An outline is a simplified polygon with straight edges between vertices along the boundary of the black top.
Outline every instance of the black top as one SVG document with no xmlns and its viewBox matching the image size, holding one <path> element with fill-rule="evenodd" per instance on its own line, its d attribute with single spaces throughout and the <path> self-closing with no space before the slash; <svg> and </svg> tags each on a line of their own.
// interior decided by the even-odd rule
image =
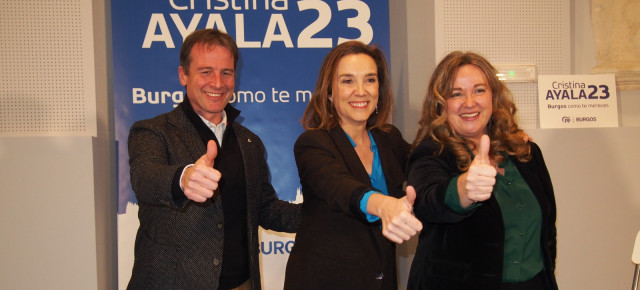
<svg viewBox="0 0 640 290">
<path fill-rule="evenodd" d="M 296 240 L 287 264 L 284 286 L 284 290 L 313 289 L 397 289 L 395 244 L 382 235 L 380 222 L 369 223 L 360 208 L 360 201 L 365 192 L 373 189 L 370 178 L 347 136 L 340 126 L 329 130 L 309 130 L 299 136 L 294 146 L 294 152 L 301 182 L 304 199 L 302 210 L 302 223 L 296 236 Z M 403 168 L 408 156 L 409 144 L 404 141 L 399 131 L 394 127 L 388 132 L 377 129 L 370 130 L 377 145 L 381 163 L 390 196 L 397 197 L 403 196 L 402 186 L 404 179 Z"/>
<path fill-rule="evenodd" d="M 248 251 L 246 193 L 244 171 L 244 167 L 241 154 L 233 128 L 231 124 L 238 115 L 235 111 L 230 111 L 227 115 L 228 123 L 224 135 L 222 147 L 212 131 L 193 110 L 187 98 L 183 107 L 188 118 L 193 123 L 206 146 L 209 140 L 214 140 L 218 146 L 218 153 L 214 161 L 214 167 L 221 172 L 222 177 L 219 183 L 219 189 L 220 197 L 214 196 L 214 199 L 221 198 L 224 217 L 224 229 L 223 258 L 219 289 L 229 289 L 237 287 L 249 278 L 249 264 Z"/>
<path fill-rule="evenodd" d="M 446 189 L 451 179 L 463 173 L 457 167 L 455 154 L 446 148 L 439 156 L 439 144 L 429 138 L 425 138 L 409 157 L 409 170 L 407 183 L 414 186 L 417 194 L 414 209 L 416 216 L 423 224 L 409 276 L 408 289 L 445 289 L 449 290 L 462 289 L 500 289 L 502 278 L 504 246 L 504 222 L 497 199 L 493 196 L 468 213 L 458 213 L 445 204 Z M 554 275 L 556 254 L 556 208 L 552 183 L 540 149 L 535 143 L 530 142 L 532 159 L 528 162 L 520 162 L 514 156 L 509 156 L 533 193 L 540 206 L 542 216 L 541 241 L 544 264 L 543 276 L 545 281 L 546 289 L 558 289 Z"/>
</svg>

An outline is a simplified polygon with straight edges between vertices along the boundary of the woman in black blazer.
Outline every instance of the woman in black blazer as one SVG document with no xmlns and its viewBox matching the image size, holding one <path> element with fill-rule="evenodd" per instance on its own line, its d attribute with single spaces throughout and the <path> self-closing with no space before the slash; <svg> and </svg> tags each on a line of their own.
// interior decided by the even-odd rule
<svg viewBox="0 0 640 290">
<path fill-rule="evenodd" d="M 389 116 L 392 101 L 386 63 L 383 53 L 375 47 L 354 40 L 339 45 L 330 51 L 323 62 L 312 98 L 303 116 L 303 124 L 306 130 L 296 141 L 294 151 L 303 193 L 302 220 L 288 261 L 284 289 L 397 289 L 397 279 L 395 261 L 395 243 L 402 243 L 421 230 L 422 224 L 411 214 L 415 192 L 408 187 L 406 197 L 402 188 L 404 179 L 403 168 L 408 156 L 410 145 L 406 143 L 397 129 L 386 122 Z"/>
<path fill-rule="evenodd" d="M 480 289 L 494 290 L 507 289 L 530 290 L 557 289 L 554 272 L 556 253 L 556 209 L 552 183 L 539 147 L 529 139 L 518 127 L 514 116 L 516 109 L 508 89 L 496 76 L 496 71 L 486 59 L 474 53 L 452 52 L 439 63 L 432 76 L 424 103 L 420 127 L 409 162 L 408 184 L 413 185 L 417 193 L 414 209 L 417 217 L 424 223 L 425 229 L 421 232 L 416 253 L 410 271 L 408 289 L 463 289 L 467 290 Z"/>
</svg>

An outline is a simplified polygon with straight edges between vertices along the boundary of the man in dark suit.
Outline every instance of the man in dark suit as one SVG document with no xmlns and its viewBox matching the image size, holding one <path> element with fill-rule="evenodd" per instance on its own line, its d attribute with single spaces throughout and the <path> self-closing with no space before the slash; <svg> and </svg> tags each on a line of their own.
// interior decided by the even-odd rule
<svg viewBox="0 0 640 290">
<path fill-rule="evenodd" d="M 229 35 L 213 29 L 202 29 L 194 32 L 186 38 L 180 52 L 179 80 L 186 89 L 186 99 L 174 110 L 151 119 L 137 122 L 130 128 L 129 145 L 131 183 L 139 204 L 140 226 L 136 237 L 134 266 L 128 289 L 260 289 L 258 226 L 278 231 L 295 232 L 299 222 L 299 206 L 278 199 L 268 178 L 268 168 L 264 157 L 265 149 L 259 137 L 235 121 L 240 112 L 228 104 L 234 92 L 238 47 Z"/>
</svg>

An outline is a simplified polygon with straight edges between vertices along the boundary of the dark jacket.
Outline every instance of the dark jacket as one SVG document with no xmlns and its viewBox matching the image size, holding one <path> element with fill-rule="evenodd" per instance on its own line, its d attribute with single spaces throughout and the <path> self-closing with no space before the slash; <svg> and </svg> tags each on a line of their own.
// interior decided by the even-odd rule
<svg viewBox="0 0 640 290">
<path fill-rule="evenodd" d="M 446 189 L 451 179 L 463 173 L 457 168 L 455 155 L 447 148 L 440 156 L 433 156 L 439 149 L 439 144 L 426 137 L 412 153 L 409 159 L 408 184 L 415 186 L 417 197 L 414 206 L 415 214 L 423 223 L 424 228 L 420 235 L 417 250 L 411 267 L 408 285 L 408 289 L 445 289 L 449 290 L 462 289 L 483 289 L 492 290 L 499 289 L 502 282 L 502 275 L 504 248 L 504 225 L 500 208 L 494 196 L 468 214 L 459 214 L 450 209 L 444 202 Z M 511 156 L 511 159 L 539 202 L 542 213 L 541 243 L 544 262 L 544 278 L 548 289 L 558 289 L 555 278 L 556 242 L 556 207 L 551 180 L 539 147 L 534 143 L 530 143 L 532 160 L 524 163 Z"/>
<path fill-rule="evenodd" d="M 288 261 L 284 289 L 397 289 L 395 245 L 382 235 L 380 222 L 369 223 L 360 209 L 359 203 L 365 192 L 373 189 L 368 174 L 342 128 L 338 127 L 330 130 L 312 130 L 304 132 L 295 143 L 294 151 L 301 181 L 304 200 L 302 211 L 302 223 L 296 236 L 296 240 Z M 402 185 L 404 180 L 403 167 L 408 156 L 409 145 L 403 140 L 399 131 L 394 126 L 389 133 L 376 129 L 371 131 L 377 147 L 390 196 L 403 197 Z"/>
<path fill-rule="evenodd" d="M 176 198 L 176 189 L 179 190 L 179 176 L 184 166 L 194 163 L 207 151 L 200 135 L 183 110 L 184 103 L 175 109 L 152 119 L 135 122 L 129 133 L 129 147 L 131 183 L 139 204 L 139 214 L 140 226 L 136 237 L 134 266 L 128 289 L 217 289 L 222 265 L 224 234 L 224 221 L 221 200 L 215 197 L 201 204 L 185 199 Z M 236 122 L 231 122 L 241 152 L 246 185 L 247 209 L 247 220 L 251 289 L 261 288 L 259 265 L 258 226 L 279 231 L 294 232 L 299 222 L 299 207 L 278 199 L 270 183 L 268 169 L 264 156 L 265 150 L 261 140 L 254 134 Z M 228 116 L 237 116 L 240 112 L 228 105 L 225 110 Z"/>
</svg>

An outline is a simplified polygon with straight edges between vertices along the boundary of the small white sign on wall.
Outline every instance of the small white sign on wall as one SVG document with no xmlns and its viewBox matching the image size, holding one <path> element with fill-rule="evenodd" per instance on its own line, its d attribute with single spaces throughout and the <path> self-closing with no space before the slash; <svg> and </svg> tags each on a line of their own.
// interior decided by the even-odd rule
<svg viewBox="0 0 640 290">
<path fill-rule="evenodd" d="M 538 75 L 538 85 L 540 128 L 580 128 L 603 127 L 618 127 L 618 115 L 615 74 L 599 74 L 597 75 Z"/>
</svg>

